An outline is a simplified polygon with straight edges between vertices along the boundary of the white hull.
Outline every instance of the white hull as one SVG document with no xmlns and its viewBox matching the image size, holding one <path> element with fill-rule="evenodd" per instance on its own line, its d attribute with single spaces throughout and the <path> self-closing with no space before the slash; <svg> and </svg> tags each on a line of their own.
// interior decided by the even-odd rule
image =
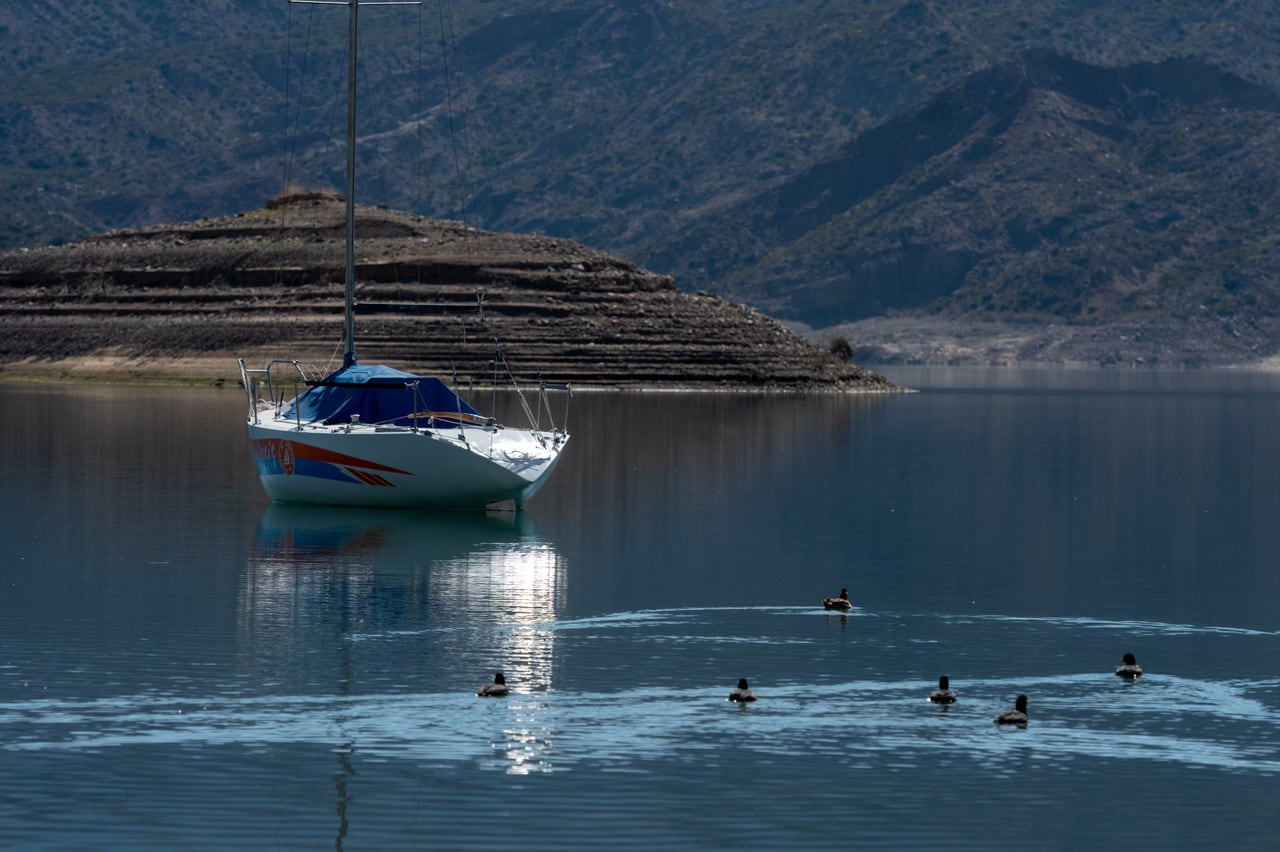
<svg viewBox="0 0 1280 852">
<path fill-rule="evenodd" d="M 555 466 L 568 437 L 566 433 L 468 425 L 461 428 L 435 429 L 391 428 L 360 424 L 342 425 L 302 424 L 274 419 L 269 411 L 248 426 L 255 463 L 266 494 L 276 502 L 379 507 L 480 508 L 510 501 L 519 508 L 539 490 Z"/>
</svg>

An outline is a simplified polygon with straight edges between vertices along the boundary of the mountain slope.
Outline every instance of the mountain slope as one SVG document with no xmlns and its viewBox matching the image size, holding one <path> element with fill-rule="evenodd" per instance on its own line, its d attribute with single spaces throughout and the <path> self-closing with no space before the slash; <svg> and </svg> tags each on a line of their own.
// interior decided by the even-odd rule
<svg viewBox="0 0 1280 852">
<path fill-rule="evenodd" d="M 681 288 L 711 290 L 820 330 L 905 310 L 967 323 L 983 319 L 1104 324 L 1158 316 L 1269 316 L 1274 309 L 1273 93 L 1280 91 L 1280 10 L 1268 0 L 1205 4 L 1181 0 L 1034 0 L 961 4 L 913 0 L 560 0 L 548 5 L 471 0 L 409 10 L 371 8 L 363 17 L 360 199 L 498 230 L 566 236 L 674 277 Z M 345 14 L 329 7 L 292 7 L 281 0 L 113 0 L 0 6 L 0 104 L 1 249 L 64 242 L 99 232 L 253 209 L 289 185 L 341 187 L 341 99 Z"/>
<path fill-rule="evenodd" d="M 693 229 L 684 245 L 718 241 L 761 248 L 759 256 L 738 254 L 735 271 L 720 287 L 780 316 L 819 326 L 911 309 L 1022 320 L 1053 318 L 1077 321 L 1195 312 L 1276 314 L 1280 307 L 1276 232 L 1280 96 L 1196 61 L 1170 60 L 1115 69 L 1084 65 L 1045 51 L 1030 51 L 1013 62 L 976 73 L 917 109 L 861 135 L 833 158 Z"/>
</svg>

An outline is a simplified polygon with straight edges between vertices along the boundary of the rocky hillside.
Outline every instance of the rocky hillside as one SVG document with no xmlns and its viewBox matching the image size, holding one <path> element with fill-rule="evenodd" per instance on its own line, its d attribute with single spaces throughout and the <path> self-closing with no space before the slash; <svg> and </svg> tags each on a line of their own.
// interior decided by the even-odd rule
<svg viewBox="0 0 1280 852">
<path fill-rule="evenodd" d="M 925 306 L 948 315 L 1077 320 L 1202 312 L 1280 311 L 1280 236 L 1273 224 L 1280 213 L 1280 137 L 1274 129 L 1280 114 L 1280 95 L 1195 61 L 1175 60 L 1116 68 L 1089 66 L 1038 50 L 973 75 L 908 113 L 858 136 L 836 156 L 691 228 L 675 252 L 709 241 L 725 263 L 726 289 L 783 316 L 818 326 Z"/>
<path fill-rule="evenodd" d="M 370 206 L 357 210 L 358 354 L 364 363 L 384 363 L 484 384 L 509 367 L 522 382 L 543 378 L 582 387 L 889 390 L 885 380 L 812 343 L 759 313 L 707 294 L 684 294 L 670 280 L 567 240 L 486 232 Z M 128 377 L 223 382 L 238 380 L 237 357 L 261 367 L 272 358 L 295 358 L 317 377 L 342 359 L 344 204 L 334 195 L 296 197 L 244 215 L 100 235 L 64 246 L 0 255 L 0 372 L 19 375 Z"/>
</svg>

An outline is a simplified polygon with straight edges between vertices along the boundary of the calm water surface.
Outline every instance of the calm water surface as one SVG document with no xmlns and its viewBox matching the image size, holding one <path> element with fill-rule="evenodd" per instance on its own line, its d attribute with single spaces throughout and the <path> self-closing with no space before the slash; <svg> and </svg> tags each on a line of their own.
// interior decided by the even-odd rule
<svg viewBox="0 0 1280 852">
<path fill-rule="evenodd" d="M 518 518 L 269 506 L 251 469 L 238 391 L 0 386 L 0 513 L 0 848 L 243 849 L 623 848 L 1274 849 L 1280 822 L 1280 504 L 1280 375 L 903 369 L 890 375 L 922 392 L 885 398 L 580 393 L 571 411 L 572 442 L 555 478 Z M 1031 720 L 1025 729 L 999 730 L 990 719 L 1027 693 Z M 961 700 L 945 710 L 923 700 L 944 673 Z M 514 689 L 505 701 L 472 695 L 500 669 Z M 739 677 L 748 677 L 761 700 L 743 708 L 724 699 Z M 1110 673 L 1131 650 L 1148 674 L 1130 685 Z M 857 607 L 845 618 L 818 605 L 844 585 Z"/>
</svg>

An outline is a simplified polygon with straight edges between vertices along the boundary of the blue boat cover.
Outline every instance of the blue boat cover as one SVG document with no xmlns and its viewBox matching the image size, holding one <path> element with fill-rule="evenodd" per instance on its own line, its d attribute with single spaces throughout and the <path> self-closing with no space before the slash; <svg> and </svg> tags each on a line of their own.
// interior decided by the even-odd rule
<svg viewBox="0 0 1280 852">
<path fill-rule="evenodd" d="M 307 389 L 282 410 L 282 417 L 307 422 L 350 423 L 354 414 L 362 423 L 429 426 L 428 418 L 439 421 L 479 418 L 480 414 L 437 378 L 412 374 L 383 365 L 362 365 L 356 364 L 339 369 Z"/>
</svg>

